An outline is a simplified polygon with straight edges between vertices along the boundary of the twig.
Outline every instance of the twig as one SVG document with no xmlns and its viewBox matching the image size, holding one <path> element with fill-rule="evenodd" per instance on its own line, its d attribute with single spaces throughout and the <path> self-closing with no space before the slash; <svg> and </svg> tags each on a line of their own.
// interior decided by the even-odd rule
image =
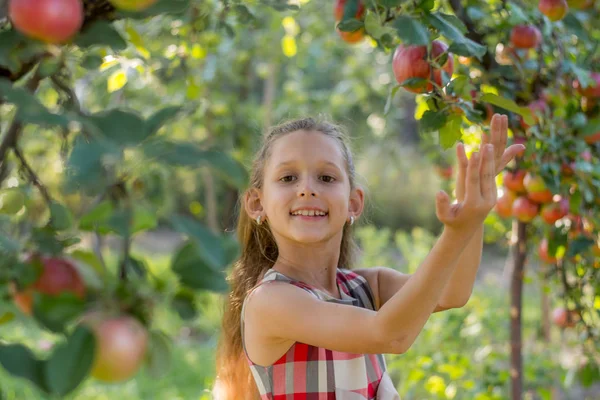
<svg viewBox="0 0 600 400">
<path fill-rule="evenodd" d="M 4 171 L 6 168 L 6 153 L 9 147 L 15 147 L 19 136 L 23 128 L 23 124 L 15 116 L 11 125 L 0 142 L 0 171 Z M 32 93 L 36 91 L 42 78 L 36 72 L 29 82 L 24 86 Z M 0 173 L 0 184 L 2 184 L 3 179 Z"/>
<path fill-rule="evenodd" d="M 27 173 L 31 182 L 36 186 L 44 198 L 44 199 L 49 207 L 52 203 L 52 199 L 47 189 L 43 184 L 35 172 L 27 162 L 22 153 L 16 144 L 11 147 L 14 153 Z"/>
</svg>

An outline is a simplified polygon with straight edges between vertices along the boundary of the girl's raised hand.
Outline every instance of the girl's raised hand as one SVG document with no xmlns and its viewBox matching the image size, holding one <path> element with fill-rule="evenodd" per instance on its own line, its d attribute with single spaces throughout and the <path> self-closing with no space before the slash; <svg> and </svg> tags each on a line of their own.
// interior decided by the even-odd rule
<svg viewBox="0 0 600 400">
<path fill-rule="evenodd" d="M 487 144 L 492 144 L 494 147 L 494 155 L 495 167 L 494 176 L 499 174 L 514 157 L 525 150 L 525 146 L 521 144 L 512 145 L 506 148 L 507 141 L 508 119 L 507 115 L 494 114 L 491 121 L 490 128 L 490 134 L 483 134 L 481 140 L 481 149 Z M 469 161 L 465 152 L 464 146 L 461 142 L 457 147 L 457 157 L 459 166 L 456 187 L 456 197 L 458 201 L 463 201 L 465 194 L 465 180 Z"/>
<path fill-rule="evenodd" d="M 448 194 L 443 191 L 439 192 L 436 199 L 436 214 L 439 220 L 448 228 L 469 235 L 482 224 L 485 218 L 495 205 L 497 198 L 497 189 L 495 179 L 496 174 L 494 144 L 487 143 L 481 146 L 481 152 L 474 152 L 468 160 L 463 182 L 465 190 L 464 198 L 456 203 L 451 204 Z"/>
</svg>

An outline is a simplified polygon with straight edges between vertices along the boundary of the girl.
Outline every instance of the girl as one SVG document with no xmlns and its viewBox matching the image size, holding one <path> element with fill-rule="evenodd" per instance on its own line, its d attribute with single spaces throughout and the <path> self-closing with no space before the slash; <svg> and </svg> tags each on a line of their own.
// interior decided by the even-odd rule
<svg viewBox="0 0 600 400">
<path fill-rule="evenodd" d="M 217 354 L 217 383 L 213 391 L 216 400 L 340 399 L 400 399 L 387 373 L 383 353 L 400 354 L 408 350 L 432 313 L 463 306 L 469 298 L 481 256 L 483 221 L 496 202 L 495 177 L 514 156 L 525 149 L 523 145 L 506 146 L 507 116 L 493 115 L 490 138 L 484 135 L 480 151 L 467 158 L 462 143 L 457 148 L 459 171 L 456 192 L 457 202 L 452 205 L 446 192 L 437 193 L 435 214 L 444 225 L 443 232 L 427 257 L 413 275 L 402 274 L 390 268 L 372 268 L 351 270 L 355 246 L 351 236 L 352 227 L 363 211 L 365 191 L 355 183 L 354 163 L 345 136 L 339 126 L 310 118 L 296 120 L 274 127 L 266 137 L 252 167 L 250 187 L 241 198 L 241 210 L 237 229 L 242 249 L 241 257 L 228 278 L 231 290 L 223 319 L 223 327 Z"/>
</svg>

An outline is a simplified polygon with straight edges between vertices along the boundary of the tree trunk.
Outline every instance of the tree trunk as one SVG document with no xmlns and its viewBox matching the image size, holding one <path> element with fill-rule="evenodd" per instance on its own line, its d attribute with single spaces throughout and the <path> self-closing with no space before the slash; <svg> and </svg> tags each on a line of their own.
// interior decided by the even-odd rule
<svg viewBox="0 0 600 400">
<path fill-rule="evenodd" d="M 545 343 L 550 343 L 550 299 L 545 289 L 547 283 L 546 278 L 547 267 L 544 265 L 540 265 L 541 273 L 540 279 L 541 301 L 541 320 L 542 338 Z"/>
<path fill-rule="evenodd" d="M 512 400 L 521 400 L 523 384 L 522 379 L 522 330 L 521 326 L 522 304 L 522 297 L 524 270 L 527 252 L 527 241 L 526 232 L 527 224 L 522 222 L 513 221 L 513 234 L 516 229 L 517 239 L 514 250 L 514 265 L 511 283 L 511 304 L 510 308 L 511 326 L 511 366 L 510 371 L 512 387 Z"/>
</svg>

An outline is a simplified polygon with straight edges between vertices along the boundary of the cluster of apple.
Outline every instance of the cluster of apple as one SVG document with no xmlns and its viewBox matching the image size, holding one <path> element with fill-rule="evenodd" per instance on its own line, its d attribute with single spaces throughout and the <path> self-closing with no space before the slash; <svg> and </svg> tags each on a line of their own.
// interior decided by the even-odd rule
<svg viewBox="0 0 600 400">
<path fill-rule="evenodd" d="M 67 41 L 80 31 L 85 18 L 83 0 L 8 0 L 8 16 L 15 29 L 29 37 L 49 43 L 62 43 Z M 128 11 L 142 11 L 158 0 L 109 0 L 117 9 Z"/>
<path fill-rule="evenodd" d="M 514 217 L 521 222 L 530 222 L 539 214 L 546 223 L 553 225 L 555 222 L 564 217 L 569 213 L 569 201 L 565 198 L 557 198 L 547 187 L 542 177 L 533 174 L 524 170 L 517 170 L 513 171 L 504 171 L 503 176 L 504 193 L 498 199 L 495 209 L 498 215 L 504 218 Z"/>
<path fill-rule="evenodd" d="M 80 321 L 91 329 L 96 339 L 96 347 L 91 376 L 103 382 L 119 382 L 129 379 L 137 373 L 145 359 L 149 340 L 147 330 L 136 318 L 122 314 L 113 314 L 96 310 L 85 313 Z M 65 258 L 53 256 L 49 257 L 34 254 L 26 256 L 25 262 L 38 270 L 37 279 L 30 285 L 24 288 L 17 288 L 15 284 L 11 286 L 12 297 L 15 304 L 24 314 L 33 315 L 34 297 L 36 293 L 52 297 L 56 297 L 68 292 L 83 300 L 88 293 L 84 282 L 78 269 L 73 262 Z"/>
</svg>

